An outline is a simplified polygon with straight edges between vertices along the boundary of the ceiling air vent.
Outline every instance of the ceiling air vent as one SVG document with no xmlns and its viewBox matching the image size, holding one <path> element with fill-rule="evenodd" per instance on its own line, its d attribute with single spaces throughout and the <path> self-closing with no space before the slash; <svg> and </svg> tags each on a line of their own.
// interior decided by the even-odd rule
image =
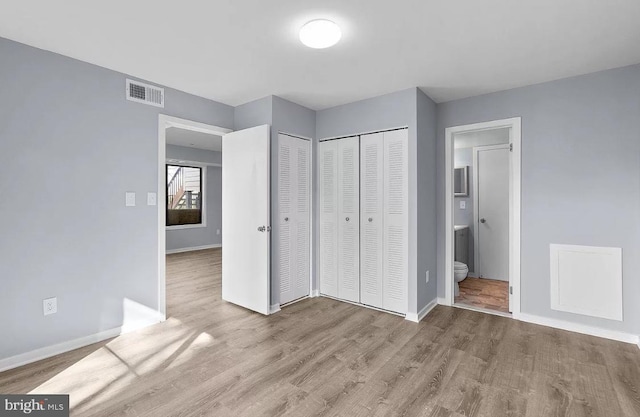
<svg viewBox="0 0 640 417">
<path fill-rule="evenodd" d="M 126 82 L 126 92 L 127 100 L 133 101 L 158 107 L 164 107 L 164 89 L 162 88 L 127 79 Z"/>
</svg>

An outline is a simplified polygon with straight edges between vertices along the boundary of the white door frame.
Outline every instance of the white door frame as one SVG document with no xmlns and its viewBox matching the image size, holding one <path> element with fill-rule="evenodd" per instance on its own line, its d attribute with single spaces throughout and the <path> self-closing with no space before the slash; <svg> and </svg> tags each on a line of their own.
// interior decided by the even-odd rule
<svg viewBox="0 0 640 417">
<path fill-rule="evenodd" d="M 278 131 L 278 135 L 286 135 L 298 139 L 308 141 L 310 146 L 309 147 L 310 156 L 309 163 L 309 230 L 310 248 L 309 257 L 309 290 L 308 297 L 318 296 L 314 295 L 313 284 L 313 274 L 315 266 L 313 260 L 313 255 L 315 248 L 314 242 L 313 221 L 314 204 L 313 187 L 314 181 L 313 170 L 314 162 L 313 139 L 300 135 L 288 133 L 284 131 Z M 304 297 L 297 300 L 294 300 L 286 304 L 288 305 L 304 299 Z M 314 293 L 319 293 L 319 287 L 318 290 Z"/>
<path fill-rule="evenodd" d="M 509 272 L 512 291 L 510 297 L 513 301 L 512 306 L 512 317 L 516 319 L 520 316 L 521 302 L 520 280 L 521 244 L 521 117 L 512 118 L 452 127 L 445 129 L 445 301 L 446 305 L 454 306 L 454 286 L 455 282 L 453 277 L 454 249 L 454 203 L 453 183 L 454 155 L 454 136 L 459 133 L 504 128 L 511 128 L 510 143 L 513 149 L 510 162 L 509 201 L 510 206 L 509 215 Z"/>
<path fill-rule="evenodd" d="M 221 136 L 233 130 L 166 115 L 160 113 L 158 125 L 158 186 L 157 193 L 158 225 L 157 229 L 158 233 L 158 312 L 162 321 L 166 320 L 166 212 L 165 208 L 166 196 L 165 172 L 166 168 L 166 129 L 172 127 L 203 133 L 211 134 Z"/>
</svg>

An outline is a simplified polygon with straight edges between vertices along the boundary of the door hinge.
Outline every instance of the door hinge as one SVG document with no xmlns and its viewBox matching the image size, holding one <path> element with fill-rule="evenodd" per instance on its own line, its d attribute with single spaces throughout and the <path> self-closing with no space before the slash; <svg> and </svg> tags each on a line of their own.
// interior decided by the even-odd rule
<svg viewBox="0 0 640 417">
<path fill-rule="evenodd" d="M 511 142 L 509 145 L 509 149 L 512 153 L 513 149 L 513 145 Z"/>
<path fill-rule="evenodd" d="M 513 295 L 513 288 L 511 285 L 509 288 L 509 294 L 512 295 Z"/>
</svg>

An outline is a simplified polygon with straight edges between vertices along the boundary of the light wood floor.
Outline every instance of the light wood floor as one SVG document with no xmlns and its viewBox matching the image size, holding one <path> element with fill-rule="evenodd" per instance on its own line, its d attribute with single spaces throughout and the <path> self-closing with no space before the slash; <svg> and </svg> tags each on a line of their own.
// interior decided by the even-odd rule
<svg viewBox="0 0 640 417">
<path fill-rule="evenodd" d="M 499 311 L 505 313 L 509 313 L 508 282 L 496 280 L 480 278 L 467 277 L 466 279 L 459 283 L 459 296 L 455 296 L 455 303 L 459 303 L 467 305 L 489 309 Z"/>
<path fill-rule="evenodd" d="M 528 324 L 501 317 L 441 306 L 434 309 L 419 325 L 398 317 L 321 297 L 298 302 L 268 318 L 220 301 L 220 250 L 212 250 L 168 256 L 168 321 L 121 337 L 0 374 L 0 393 L 71 393 L 72 415 L 83 416 L 359 416 L 429 416 L 433 417 L 474 416 L 498 417 L 509 416 L 583 416 L 598 417 L 640 416 L 640 350 L 635 346 Z"/>
</svg>

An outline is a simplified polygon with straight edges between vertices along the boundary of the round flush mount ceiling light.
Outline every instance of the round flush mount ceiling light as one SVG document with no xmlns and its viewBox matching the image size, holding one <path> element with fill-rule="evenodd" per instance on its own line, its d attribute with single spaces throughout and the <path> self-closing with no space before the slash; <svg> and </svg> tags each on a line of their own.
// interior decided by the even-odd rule
<svg viewBox="0 0 640 417">
<path fill-rule="evenodd" d="M 340 28 L 335 22 L 324 19 L 318 19 L 307 22 L 300 30 L 299 37 L 301 42 L 310 48 L 321 49 L 330 47 L 336 44 L 340 39 L 342 35 Z"/>
</svg>

